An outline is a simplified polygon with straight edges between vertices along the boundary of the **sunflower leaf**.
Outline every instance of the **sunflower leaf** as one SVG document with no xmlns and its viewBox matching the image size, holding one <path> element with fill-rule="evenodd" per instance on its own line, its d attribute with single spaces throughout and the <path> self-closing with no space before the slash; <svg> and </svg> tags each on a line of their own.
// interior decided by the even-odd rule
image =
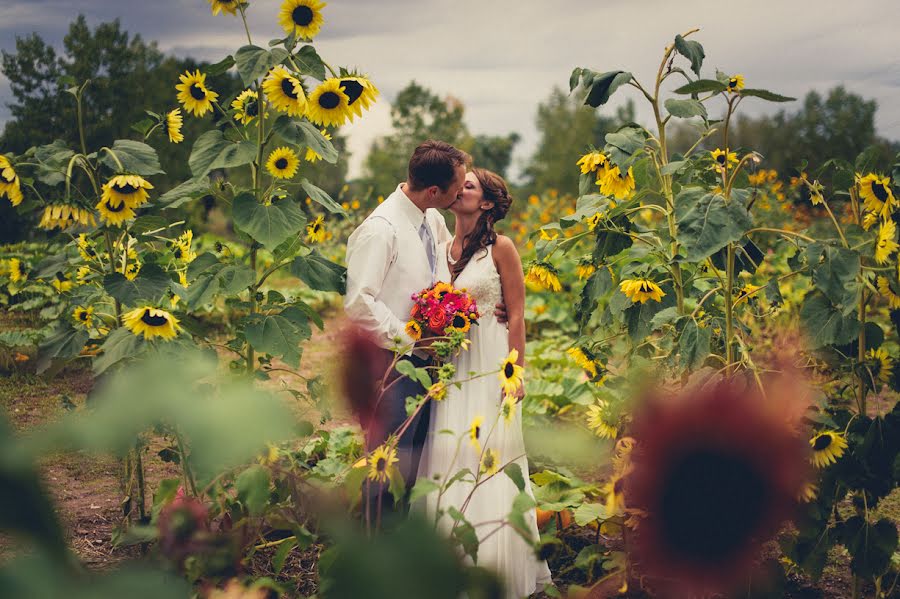
<svg viewBox="0 0 900 599">
<path fill-rule="evenodd" d="M 235 486 L 238 495 L 238 499 L 247 509 L 251 516 L 261 515 L 267 504 L 269 496 L 270 476 L 268 470 L 259 465 L 253 465 L 242 472 L 235 478 Z"/>
<path fill-rule="evenodd" d="M 311 199 L 326 208 L 330 213 L 337 213 L 348 216 L 346 211 L 323 190 L 312 184 L 309 180 L 304 178 L 300 183 Z"/>
<path fill-rule="evenodd" d="M 129 280 L 121 273 L 115 273 L 107 274 L 103 280 L 104 289 L 115 299 L 127 306 L 135 306 L 143 300 L 152 304 L 160 300 L 168 290 L 171 282 L 170 276 L 157 265 L 152 263 L 143 265 L 134 280 Z"/>
<path fill-rule="evenodd" d="M 209 192 L 209 178 L 204 176 L 197 178 L 189 179 L 163 194 L 157 199 L 157 203 L 167 208 L 176 208 L 181 206 L 191 200 L 199 198 L 205 195 Z"/>
<path fill-rule="evenodd" d="M 619 70 L 606 72 L 601 74 L 596 73 L 587 69 L 583 69 L 581 73 L 582 81 L 583 86 L 588 90 L 584 102 L 585 104 L 596 108 L 608 102 L 612 94 L 621 86 L 631 81 L 633 77 L 631 73 Z"/>
<path fill-rule="evenodd" d="M 704 79 L 698 79 L 674 90 L 674 93 L 681 94 L 695 94 L 713 92 L 724 92 L 727 88 L 727 84 L 716 80 Z"/>
<path fill-rule="evenodd" d="M 331 142 L 313 125 L 305 120 L 297 120 L 282 114 L 274 123 L 273 130 L 287 142 L 294 145 L 311 149 L 324 160 L 332 164 L 337 163 L 338 153 Z"/>
<path fill-rule="evenodd" d="M 682 243 L 686 259 L 692 262 L 697 262 L 713 254 L 731 242 L 738 241 L 752 226 L 752 220 L 750 215 L 742 204 L 734 199 L 728 201 L 720 194 L 708 193 L 704 188 L 690 187 L 683 190 L 676 198 L 676 212 L 678 216 L 678 240 Z"/>
<path fill-rule="evenodd" d="M 326 68 L 323 61 L 315 49 L 312 45 L 304 45 L 294 56 L 294 61 L 298 68 L 301 74 L 308 75 L 321 81 L 326 78 Z"/>
<path fill-rule="evenodd" d="M 204 72 L 209 76 L 216 76 L 227 72 L 236 62 L 233 56 L 229 55 L 222 60 L 207 67 Z"/>
<path fill-rule="evenodd" d="M 822 261 L 812 266 L 812 283 L 846 316 L 855 311 L 859 292 L 859 284 L 857 278 L 861 268 L 860 256 L 857 251 L 835 246 L 824 246 L 822 254 Z"/>
<path fill-rule="evenodd" d="M 681 366 L 687 370 L 692 370 L 703 363 L 710 352 L 711 331 L 709 327 L 700 327 L 694 319 L 689 318 L 686 323 L 680 335 L 678 345 L 680 352 L 680 360 Z"/>
<path fill-rule="evenodd" d="M 705 57 L 705 52 L 702 45 L 699 42 L 686 40 L 680 34 L 675 36 L 674 46 L 677 52 L 691 61 L 691 70 L 699 77 L 702 64 Z"/>
<path fill-rule="evenodd" d="M 811 348 L 815 349 L 827 345 L 848 343 L 859 334 L 860 323 L 854 315 L 846 316 L 832 304 L 826 296 L 818 290 L 806 295 L 800 310 L 800 322 L 807 332 Z"/>
<path fill-rule="evenodd" d="M 75 152 L 66 146 L 64 141 L 57 139 L 50 144 L 38 147 L 35 151 L 34 157 L 40 162 L 36 172 L 37 179 L 46 184 L 52 186 L 64 182 L 68 163 Z"/>
<path fill-rule="evenodd" d="M 439 490 L 440 486 L 438 483 L 427 478 L 418 478 L 413 488 L 410 493 L 409 499 L 409 503 L 412 504 L 417 500 Z"/>
<path fill-rule="evenodd" d="M 98 376 L 116 364 L 128 358 L 135 356 L 144 347 L 144 342 L 142 338 L 135 335 L 123 327 L 120 327 L 112 332 L 107 338 L 101 347 L 102 353 L 95 358 L 93 362 L 93 372 L 94 376 Z"/>
<path fill-rule="evenodd" d="M 313 289 L 324 291 L 333 291 L 344 294 L 346 282 L 346 268 L 327 259 L 315 250 L 307 255 L 295 257 L 290 268 L 292 274 L 299 278 Z"/>
<path fill-rule="evenodd" d="M 194 178 L 200 178 L 209 173 L 212 169 L 235 167 L 251 163 L 255 159 L 257 148 L 255 143 L 248 141 L 233 142 L 226 139 L 222 131 L 218 130 L 212 130 L 204 133 L 194 142 L 189 160 L 189 165 L 193 174 Z"/>
<path fill-rule="evenodd" d="M 697 116 L 707 117 L 707 112 L 705 106 L 698 100 L 690 99 L 682 100 L 670 98 L 665 101 L 665 107 L 671 115 L 677 118 L 689 118 Z"/>
<path fill-rule="evenodd" d="M 80 328 L 76 329 L 68 324 L 58 324 L 53 334 L 48 337 L 38 346 L 38 358 L 36 362 L 36 374 L 41 374 L 53 365 L 54 360 L 66 360 L 79 354 L 90 337 L 88 331 Z"/>
<path fill-rule="evenodd" d="M 521 467 L 517 462 L 511 462 L 505 466 L 503 470 L 506 475 L 512 480 L 520 492 L 524 491 L 525 487 L 525 482 Z"/>
<path fill-rule="evenodd" d="M 114 142 L 110 152 L 103 152 L 101 161 L 111 169 L 117 172 L 121 171 L 126 173 L 147 176 L 163 173 L 156 150 L 147 144 L 133 140 L 119 139 Z M 112 154 L 118 159 L 118 164 Z M 119 164 L 121 162 L 121 170 Z"/>
<path fill-rule="evenodd" d="M 286 363 L 294 367 L 299 366 L 300 354 L 300 344 L 309 337 L 309 326 L 303 328 L 280 314 L 268 315 L 254 314 L 243 319 L 243 333 L 248 342 L 255 350 L 268 355 L 283 358 Z"/>
<path fill-rule="evenodd" d="M 771 92 L 767 90 L 757 89 L 743 89 L 738 93 L 742 96 L 756 97 L 767 101 L 776 102 L 786 102 L 795 101 L 796 98 L 785 96 Z"/>
<path fill-rule="evenodd" d="M 274 66 L 284 61 L 288 54 L 283 48 L 274 48 L 268 51 L 255 45 L 245 45 L 238 49 L 234 56 L 235 64 L 245 86 L 250 85 L 268 72 Z"/>
<path fill-rule="evenodd" d="M 233 199 L 233 215 L 234 223 L 237 227 L 268 248 L 273 249 L 290 237 L 297 234 L 306 224 L 306 218 L 298 202 L 289 198 L 266 205 L 259 203 L 251 192 L 243 192 Z"/>
</svg>

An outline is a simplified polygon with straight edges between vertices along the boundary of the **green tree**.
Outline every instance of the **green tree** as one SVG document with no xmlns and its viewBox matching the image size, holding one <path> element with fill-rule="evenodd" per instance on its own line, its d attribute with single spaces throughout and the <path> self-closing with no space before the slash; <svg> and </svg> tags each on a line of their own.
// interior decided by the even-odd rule
<svg viewBox="0 0 900 599">
<path fill-rule="evenodd" d="M 537 107 L 536 126 L 541 139 L 525 170 L 527 181 L 526 187 L 536 192 L 554 188 L 561 193 L 578 194 L 579 171 L 575 163 L 589 145 L 602 148 L 605 144 L 603 136 L 636 119 L 634 105 L 631 100 L 616 110 L 615 116 L 602 115 L 598 110 L 584 105 L 575 97 L 556 87 L 547 99 Z"/>
</svg>

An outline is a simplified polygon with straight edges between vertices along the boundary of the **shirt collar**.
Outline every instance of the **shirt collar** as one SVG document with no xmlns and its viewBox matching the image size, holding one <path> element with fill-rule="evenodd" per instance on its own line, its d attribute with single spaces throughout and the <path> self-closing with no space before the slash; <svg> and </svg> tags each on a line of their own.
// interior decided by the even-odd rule
<svg viewBox="0 0 900 599">
<path fill-rule="evenodd" d="M 397 209 L 405 216 L 417 230 L 423 222 L 426 214 L 416 206 L 402 190 L 402 183 L 397 188 L 393 195 L 395 196 Z"/>
</svg>

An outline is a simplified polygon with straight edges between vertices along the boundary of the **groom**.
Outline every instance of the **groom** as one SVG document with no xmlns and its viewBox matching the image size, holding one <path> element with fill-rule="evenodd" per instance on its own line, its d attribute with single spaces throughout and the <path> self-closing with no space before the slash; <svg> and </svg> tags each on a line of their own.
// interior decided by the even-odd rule
<svg viewBox="0 0 900 599">
<path fill-rule="evenodd" d="M 415 342 L 404 330 L 413 304 L 412 294 L 433 285 L 436 281 L 438 251 L 444 251 L 451 235 L 439 210 L 449 207 L 463 188 L 467 167 L 472 160 L 468 154 L 444 142 L 430 140 L 418 145 L 409 161 L 407 179 L 370 214 L 349 237 L 347 245 L 347 286 L 344 306 L 349 319 L 372 335 L 388 357 L 392 357 L 391 348 L 398 346 L 412 347 Z M 391 385 L 382 397 L 365 431 L 367 449 L 372 450 L 382 444 L 407 418 L 405 398 L 426 392 L 421 384 L 406 377 Z M 424 405 L 399 440 L 397 450 L 398 466 L 409 492 L 415 482 L 421 451 L 429 425 L 430 402 Z M 429 351 L 421 342 L 403 357 L 417 367 L 424 367 L 433 363 Z M 381 496 L 383 508 L 392 509 L 392 498 L 385 485 L 372 484 L 366 501 L 371 502 Z M 389 375 L 387 384 L 399 377 L 396 371 Z"/>
</svg>

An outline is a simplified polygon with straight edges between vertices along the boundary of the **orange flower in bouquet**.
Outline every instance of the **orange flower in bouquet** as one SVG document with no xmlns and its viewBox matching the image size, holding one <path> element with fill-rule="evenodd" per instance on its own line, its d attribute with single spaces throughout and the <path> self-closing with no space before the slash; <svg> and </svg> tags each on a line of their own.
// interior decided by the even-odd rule
<svg viewBox="0 0 900 599">
<path fill-rule="evenodd" d="M 412 295 L 414 304 L 410 312 L 411 320 L 407 323 L 406 330 L 416 341 L 423 336 L 447 336 L 453 331 L 467 332 L 473 324 L 477 324 L 480 315 L 474 298 L 464 289 L 456 289 L 450 283 L 438 282 L 433 286 Z"/>
</svg>

